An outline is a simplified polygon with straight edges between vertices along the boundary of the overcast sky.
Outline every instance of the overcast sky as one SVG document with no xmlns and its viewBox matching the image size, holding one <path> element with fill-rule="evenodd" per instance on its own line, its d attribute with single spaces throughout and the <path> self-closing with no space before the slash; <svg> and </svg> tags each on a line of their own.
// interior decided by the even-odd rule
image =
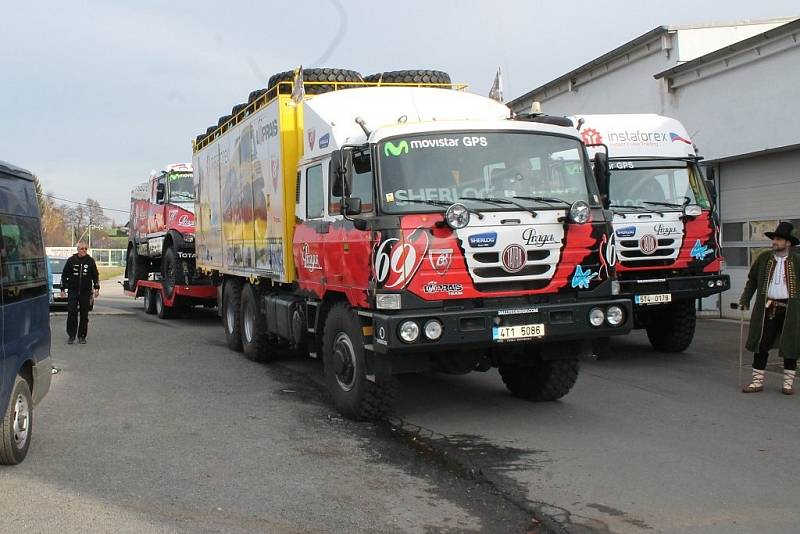
<svg viewBox="0 0 800 534">
<path fill-rule="evenodd" d="M 265 0 L 191 1 L 39 0 L 32 2 L 3 2 L 0 42 L 0 159 L 34 171 L 53 194 L 80 201 L 91 195 L 106 207 L 127 210 L 130 188 L 148 178 L 150 171 L 172 162 L 191 161 L 191 139 L 248 96 L 249 91 L 264 86 L 270 74 L 301 65 L 352 68 L 364 74 L 408 68 L 433 68 L 449 71 L 454 81 L 468 83 L 472 91 L 486 95 L 498 67 L 502 68 L 507 101 L 659 25 L 701 23 L 800 15 L 798 0 L 728 0 L 724 3 L 687 0 L 538 2 L 518 0 L 448 1 L 314 0 L 273 2 Z M 106 212 L 123 223 L 126 214 Z"/>
</svg>

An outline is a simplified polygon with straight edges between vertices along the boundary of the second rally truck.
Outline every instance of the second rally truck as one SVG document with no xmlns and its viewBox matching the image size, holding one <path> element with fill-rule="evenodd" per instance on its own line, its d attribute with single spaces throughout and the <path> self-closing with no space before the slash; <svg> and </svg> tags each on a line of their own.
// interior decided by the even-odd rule
<svg viewBox="0 0 800 534">
<path fill-rule="evenodd" d="M 317 69 L 275 75 L 266 89 L 258 91 L 195 140 L 193 164 L 197 194 L 196 265 L 218 283 L 226 343 L 254 360 L 267 361 L 292 350 L 323 357 L 326 384 L 338 409 L 353 419 L 378 417 L 390 410 L 398 374 L 433 370 L 458 374 L 497 367 L 510 392 L 528 400 L 556 400 L 569 392 L 578 377 L 578 357 L 588 352 L 590 339 L 627 333 L 632 327 L 630 300 L 615 296 L 614 267 L 616 256 L 609 218 L 602 205 L 585 147 L 576 129 L 541 115 L 514 121 L 507 106 L 453 86 L 443 72 L 426 78 L 388 73 L 365 78 L 352 71 Z"/>
</svg>

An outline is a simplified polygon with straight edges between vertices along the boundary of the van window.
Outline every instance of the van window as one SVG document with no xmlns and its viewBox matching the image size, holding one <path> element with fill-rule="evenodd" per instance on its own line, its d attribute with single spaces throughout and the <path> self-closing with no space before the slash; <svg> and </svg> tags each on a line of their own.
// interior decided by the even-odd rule
<svg viewBox="0 0 800 534">
<path fill-rule="evenodd" d="M 43 245 L 38 219 L 31 217 L 21 217 L 0 213 L 0 268 L 2 279 L 3 300 L 4 304 L 47 293 L 47 275 Z"/>
<path fill-rule="evenodd" d="M 306 207 L 307 219 L 312 219 L 324 217 L 325 190 L 323 184 L 323 174 L 322 165 L 316 165 L 306 169 L 306 190 L 307 188 Z"/>
<path fill-rule="evenodd" d="M 0 212 L 13 213 L 33 217 L 38 217 L 38 204 L 34 184 L 31 182 L 14 178 L 9 179 L 6 175 L 0 173 Z"/>
</svg>

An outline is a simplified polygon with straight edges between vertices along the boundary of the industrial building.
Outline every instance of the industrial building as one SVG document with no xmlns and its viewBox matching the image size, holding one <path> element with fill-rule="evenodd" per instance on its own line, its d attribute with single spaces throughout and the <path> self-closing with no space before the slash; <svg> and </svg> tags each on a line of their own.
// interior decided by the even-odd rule
<svg viewBox="0 0 800 534">
<path fill-rule="evenodd" d="M 731 275 L 732 289 L 718 297 L 706 298 L 700 306 L 723 315 L 737 315 L 728 305 L 737 301 L 745 283 L 750 262 L 770 244 L 762 233 L 774 229 L 780 220 L 789 220 L 800 232 L 800 125 L 796 122 L 800 116 L 800 18 L 791 18 L 678 27 L 660 26 L 577 68 L 520 96 L 509 103 L 515 112 L 526 113 L 537 100 L 546 113 L 560 115 L 612 113 L 656 113 L 676 118 L 684 124 L 704 159 L 703 164 L 712 170 L 719 194 L 718 207 L 722 225 L 722 237 L 727 272 Z"/>
</svg>

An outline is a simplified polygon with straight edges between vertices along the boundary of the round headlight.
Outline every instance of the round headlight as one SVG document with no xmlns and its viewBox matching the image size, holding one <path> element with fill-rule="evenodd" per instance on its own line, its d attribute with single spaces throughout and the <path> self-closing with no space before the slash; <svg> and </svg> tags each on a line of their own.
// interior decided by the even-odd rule
<svg viewBox="0 0 800 534">
<path fill-rule="evenodd" d="M 602 325 L 606 318 L 604 312 L 599 308 L 591 308 L 589 315 L 589 320 L 591 325 L 597 327 Z"/>
<path fill-rule="evenodd" d="M 723 280 L 717 280 L 716 285 L 719 287 L 723 287 L 724 285 L 724 284 Z"/>
<path fill-rule="evenodd" d="M 582 201 L 576 201 L 571 205 L 570 210 L 570 217 L 572 221 L 576 223 L 581 224 L 588 222 L 590 215 L 590 207 L 586 202 Z"/>
<path fill-rule="evenodd" d="M 415 342 L 418 339 L 420 331 L 419 326 L 413 321 L 408 321 L 402 322 L 399 328 L 399 336 L 404 342 L 411 343 Z"/>
<path fill-rule="evenodd" d="M 609 324 L 610 325 L 615 327 L 621 325 L 624 321 L 625 316 L 623 309 L 616 305 L 612 305 L 607 309 L 606 318 Z"/>
<path fill-rule="evenodd" d="M 442 325 L 439 321 L 435 319 L 431 319 L 426 322 L 423 329 L 426 338 L 433 341 L 437 340 L 441 337 L 443 330 Z"/>
<path fill-rule="evenodd" d="M 468 209 L 463 204 L 455 203 L 448 207 L 445 213 L 445 220 L 452 229 L 460 229 L 465 227 L 469 224 L 470 215 Z"/>
<path fill-rule="evenodd" d="M 691 204 L 684 207 L 684 214 L 688 216 L 692 216 L 696 217 L 702 214 L 702 209 L 699 205 Z"/>
</svg>

